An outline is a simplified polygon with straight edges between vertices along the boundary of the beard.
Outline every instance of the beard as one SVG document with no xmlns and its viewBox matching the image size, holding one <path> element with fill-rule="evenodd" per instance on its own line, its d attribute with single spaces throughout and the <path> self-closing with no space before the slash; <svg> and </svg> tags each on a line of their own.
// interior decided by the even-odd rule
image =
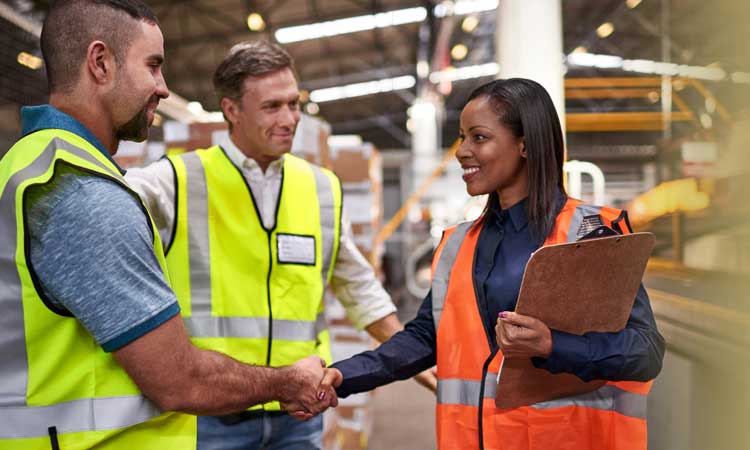
<svg viewBox="0 0 750 450">
<path fill-rule="evenodd" d="M 141 142 L 145 140 L 148 136 L 148 129 L 150 125 L 148 118 L 148 109 L 149 105 L 158 102 L 158 98 L 152 97 L 148 102 L 136 115 L 127 122 L 118 128 L 115 132 L 116 138 L 121 141 L 123 140 Z"/>
</svg>

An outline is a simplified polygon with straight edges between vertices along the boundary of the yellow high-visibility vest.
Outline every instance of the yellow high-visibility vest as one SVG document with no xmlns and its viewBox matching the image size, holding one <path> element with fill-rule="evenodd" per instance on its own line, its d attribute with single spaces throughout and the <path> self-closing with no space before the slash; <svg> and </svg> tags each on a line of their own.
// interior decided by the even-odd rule
<svg viewBox="0 0 750 450">
<path fill-rule="evenodd" d="M 167 249 L 167 262 L 185 322 L 194 343 L 200 347 L 225 353 L 242 362 L 276 367 L 291 364 L 302 358 L 316 354 L 331 363 L 329 335 L 323 315 L 324 290 L 330 279 L 339 244 L 342 198 L 340 182 L 333 173 L 288 154 L 284 157 L 282 179 L 274 229 L 265 228 L 249 187 L 242 174 L 219 146 L 168 157 L 174 169 L 176 178 L 176 212 L 172 240 Z M 262 405 L 266 409 L 280 409 L 277 402 Z"/>
<path fill-rule="evenodd" d="M 0 353 L 3 359 L 0 365 L 0 448 L 22 450 L 55 448 L 52 444 L 56 439 L 60 449 L 161 450 L 166 448 L 196 449 L 196 417 L 184 414 L 162 412 L 140 392 L 135 384 L 109 353 L 104 352 L 91 335 L 74 317 L 53 312 L 43 301 L 29 268 L 24 202 L 26 190 L 31 186 L 51 182 L 58 164 L 66 164 L 117 183 L 137 198 L 127 185 L 114 164 L 86 140 L 71 132 L 49 128 L 32 133 L 18 141 L 0 161 L 0 283 Z M 167 267 L 158 233 L 144 205 L 144 213 L 149 217 L 154 237 L 154 249 L 162 268 Z"/>
</svg>

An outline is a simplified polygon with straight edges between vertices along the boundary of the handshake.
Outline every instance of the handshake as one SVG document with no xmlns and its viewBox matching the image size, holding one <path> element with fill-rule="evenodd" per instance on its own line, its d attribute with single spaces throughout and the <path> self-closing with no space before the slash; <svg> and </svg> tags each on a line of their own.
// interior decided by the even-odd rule
<svg viewBox="0 0 750 450">
<path fill-rule="evenodd" d="M 278 381 L 283 384 L 278 388 L 278 396 L 282 409 L 297 419 L 305 421 L 324 411 L 329 407 L 337 407 L 338 399 L 334 388 L 340 386 L 344 378 L 339 370 L 325 367 L 325 362 L 317 356 L 310 356 L 280 370 L 283 374 Z"/>
</svg>

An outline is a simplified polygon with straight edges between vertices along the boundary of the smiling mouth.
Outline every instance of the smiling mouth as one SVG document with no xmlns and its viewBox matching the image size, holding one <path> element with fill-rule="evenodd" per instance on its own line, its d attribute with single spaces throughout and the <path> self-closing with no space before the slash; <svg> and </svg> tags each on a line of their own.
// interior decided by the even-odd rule
<svg viewBox="0 0 750 450">
<path fill-rule="evenodd" d="M 480 169 L 477 167 L 468 167 L 463 169 L 463 174 L 466 175 L 471 175 L 479 171 Z"/>
</svg>

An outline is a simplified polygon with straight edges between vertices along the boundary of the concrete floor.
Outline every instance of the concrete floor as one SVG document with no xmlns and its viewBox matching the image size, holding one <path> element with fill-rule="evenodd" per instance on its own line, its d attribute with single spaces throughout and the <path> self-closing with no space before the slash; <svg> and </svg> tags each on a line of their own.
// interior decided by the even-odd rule
<svg viewBox="0 0 750 450">
<path fill-rule="evenodd" d="M 408 380 L 391 384 L 378 389 L 375 394 L 373 401 L 373 428 L 367 449 L 372 450 L 430 450 L 436 448 L 435 427 L 435 395 L 412 380 Z"/>
</svg>

